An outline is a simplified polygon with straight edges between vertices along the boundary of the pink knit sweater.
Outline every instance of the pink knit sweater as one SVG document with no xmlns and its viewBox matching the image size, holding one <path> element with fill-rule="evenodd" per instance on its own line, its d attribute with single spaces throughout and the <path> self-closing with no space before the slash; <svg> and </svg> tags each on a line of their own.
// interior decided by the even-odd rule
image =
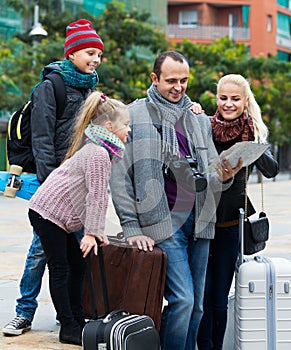
<svg viewBox="0 0 291 350">
<path fill-rule="evenodd" d="M 85 145 L 70 158 L 59 167 L 52 172 L 30 200 L 29 204 L 29 208 L 39 213 L 44 219 L 48 219 L 68 232 L 74 232 L 84 226 L 86 232 L 95 235 L 99 233 L 104 233 L 105 223 L 105 218 L 108 205 L 108 195 L 107 191 L 111 170 L 111 164 L 108 152 L 104 148 L 93 143 L 90 143 Z"/>
</svg>

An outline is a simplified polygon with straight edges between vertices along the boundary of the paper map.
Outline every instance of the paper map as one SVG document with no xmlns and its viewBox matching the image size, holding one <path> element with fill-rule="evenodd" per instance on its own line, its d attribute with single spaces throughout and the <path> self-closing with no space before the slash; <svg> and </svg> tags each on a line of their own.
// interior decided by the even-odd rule
<svg viewBox="0 0 291 350">
<path fill-rule="evenodd" d="M 223 160 L 227 160 L 230 164 L 232 168 L 236 167 L 239 159 L 241 157 L 243 161 L 243 168 L 251 164 L 259 158 L 269 146 L 268 144 L 259 144 L 254 142 L 248 141 L 243 141 L 235 144 L 231 147 L 221 153 L 217 159 L 210 165 L 206 171 L 207 172 L 216 167 L 217 164 L 222 162 Z"/>
</svg>

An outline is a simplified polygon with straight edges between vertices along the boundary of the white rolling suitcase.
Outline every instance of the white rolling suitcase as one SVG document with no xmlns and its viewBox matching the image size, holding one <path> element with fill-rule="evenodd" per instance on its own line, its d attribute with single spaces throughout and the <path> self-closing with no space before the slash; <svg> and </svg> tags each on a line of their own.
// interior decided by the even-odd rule
<svg viewBox="0 0 291 350">
<path fill-rule="evenodd" d="M 243 245 L 241 243 L 236 274 L 235 275 L 235 320 L 234 324 L 235 332 L 235 350 L 291 350 L 291 263 L 288 259 L 282 258 L 271 258 L 261 255 L 245 258 L 243 255 Z M 243 242 L 244 209 L 240 209 L 240 242 Z"/>
</svg>

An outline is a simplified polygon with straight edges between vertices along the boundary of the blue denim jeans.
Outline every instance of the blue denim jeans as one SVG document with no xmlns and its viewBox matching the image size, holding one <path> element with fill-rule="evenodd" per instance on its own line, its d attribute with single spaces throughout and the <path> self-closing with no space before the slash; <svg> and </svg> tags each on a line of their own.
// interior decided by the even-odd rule
<svg viewBox="0 0 291 350">
<path fill-rule="evenodd" d="M 222 228 L 216 228 L 215 237 L 210 244 L 210 251 L 206 278 L 204 302 L 204 313 L 200 325 L 197 341 L 198 350 L 221 350 L 223 346 L 223 341 L 226 328 L 227 320 L 228 297 L 234 274 L 236 261 L 238 256 L 239 236 L 238 229 L 238 225 Z"/>
<path fill-rule="evenodd" d="M 46 265 L 46 257 L 42 247 L 41 242 L 39 237 L 33 229 L 33 237 L 28 253 L 26 260 L 25 265 L 24 271 L 20 283 L 20 291 L 21 297 L 16 300 L 16 312 L 17 316 L 20 316 L 32 321 L 33 319 L 38 305 L 37 298 L 40 292 L 42 280 Z M 75 234 L 79 242 L 84 234 L 82 229 Z"/>
<path fill-rule="evenodd" d="M 172 212 L 172 219 L 174 231 L 173 236 L 157 245 L 167 253 L 168 262 L 167 267 L 165 290 L 164 296 L 168 303 L 164 308 L 162 316 L 160 334 L 162 350 L 191 350 L 195 349 L 196 340 L 199 324 L 202 317 L 203 309 L 203 300 L 205 279 L 209 248 L 209 240 L 203 239 L 193 240 L 194 215 L 192 211 L 191 214 L 183 212 Z"/>
<path fill-rule="evenodd" d="M 42 278 L 45 270 L 46 262 L 46 257 L 44 252 L 39 238 L 33 229 L 33 237 L 28 253 L 26 260 L 25 265 L 24 271 L 20 283 L 20 291 L 21 297 L 17 299 L 16 310 L 16 314 L 29 320 L 32 321 L 38 304 L 36 299 L 39 294 L 41 287 Z"/>
</svg>

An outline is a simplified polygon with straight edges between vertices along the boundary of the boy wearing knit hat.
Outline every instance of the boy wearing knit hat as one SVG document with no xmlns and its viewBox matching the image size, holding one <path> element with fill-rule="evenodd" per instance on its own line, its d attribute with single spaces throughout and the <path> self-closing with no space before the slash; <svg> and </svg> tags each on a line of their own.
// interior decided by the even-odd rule
<svg viewBox="0 0 291 350">
<path fill-rule="evenodd" d="M 100 65 L 104 47 L 102 40 L 93 27 L 91 22 L 85 19 L 81 19 L 68 25 L 66 29 L 66 39 L 64 45 L 64 60 L 52 63 L 44 67 L 41 73 L 42 81 L 35 87 L 32 97 L 33 108 L 31 114 L 31 123 L 32 147 L 36 168 L 36 174 L 41 184 L 52 171 L 60 165 L 70 145 L 72 129 L 79 107 L 83 104 L 89 93 L 96 89 L 98 82 L 98 75 L 95 69 Z M 46 264 L 46 258 L 39 238 L 33 230 L 33 239 L 27 255 L 24 271 L 20 284 L 20 291 L 21 297 L 17 299 L 16 308 L 16 317 L 2 329 L 4 335 L 19 335 L 31 329 L 31 325 L 37 306 L 37 297 L 40 291 L 42 279 Z M 62 115 L 57 115 L 57 107 L 53 84 L 50 80 L 42 80 L 49 74 L 60 74 L 65 84 L 66 103 Z M 67 343 L 74 343 L 74 336 L 69 334 L 60 335 L 60 341 Z M 74 317 L 82 323 L 84 322 L 83 315 L 75 313 Z M 75 233 L 76 239 L 80 237 Z"/>
</svg>

